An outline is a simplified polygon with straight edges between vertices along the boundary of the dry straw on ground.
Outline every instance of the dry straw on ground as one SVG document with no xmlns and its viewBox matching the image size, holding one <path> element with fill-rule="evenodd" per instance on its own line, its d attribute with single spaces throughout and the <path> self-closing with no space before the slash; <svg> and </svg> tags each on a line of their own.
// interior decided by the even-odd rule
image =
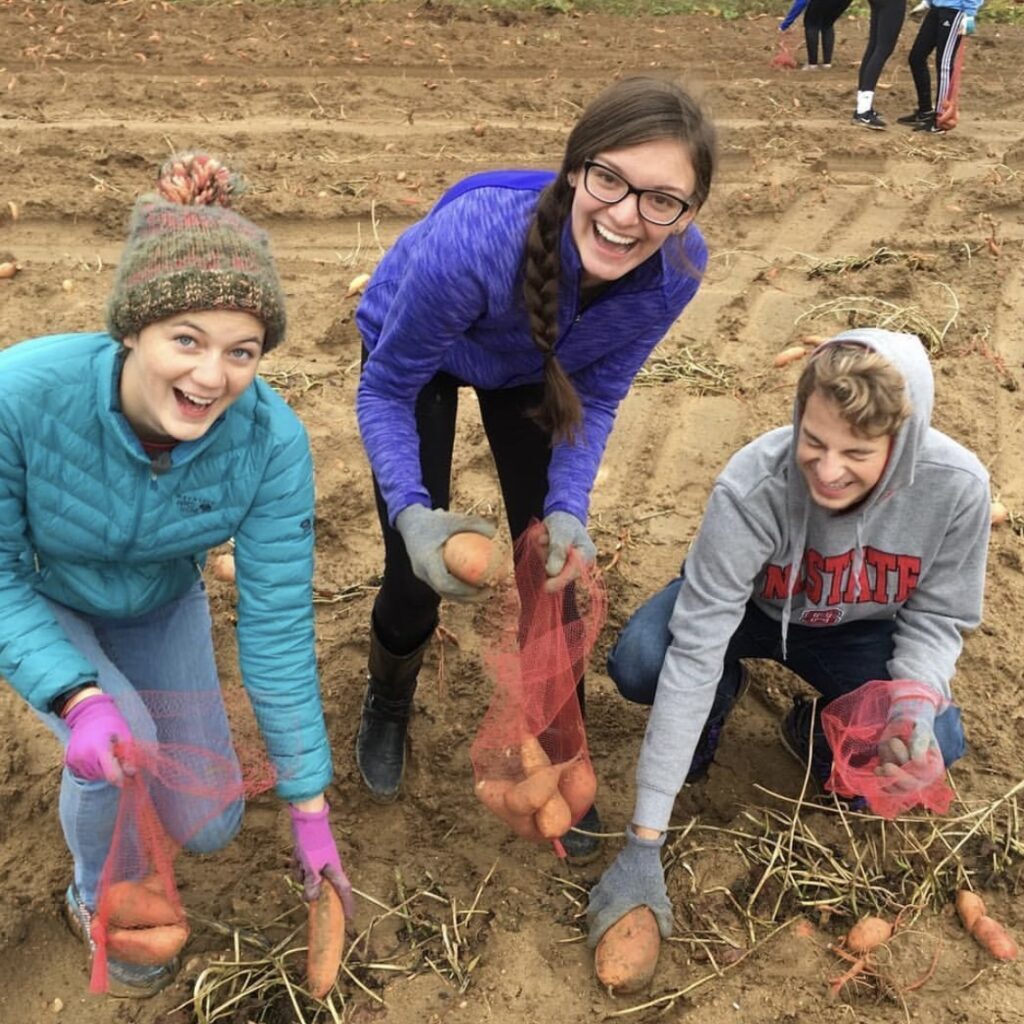
<svg viewBox="0 0 1024 1024">
<path fill-rule="evenodd" d="M 191 914 L 193 923 L 230 937 L 231 950 L 202 968 L 195 979 L 191 999 L 176 1010 L 191 1011 L 191 1024 L 236 1024 L 240 1019 L 252 1024 L 341 1024 L 352 996 L 358 993 L 373 1003 L 385 1004 L 379 992 L 387 975 L 400 974 L 411 978 L 431 971 L 460 993 L 467 991 L 481 958 L 478 951 L 491 912 L 480 904 L 497 865 L 493 865 L 477 886 L 472 901 L 464 906 L 429 875 L 420 886 L 410 892 L 398 868 L 395 872 L 395 904 L 391 906 L 366 893 L 355 891 L 360 901 L 379 910 L 362 931 L 348 942 L 337 983 L 323 1001 L 314 1000 L 302 985 L 306 955 L 306 907 L 298 901 L 274 921 L 259 927 L 230 926 Z M 377 937 L 390 931 L 386 940 Z M 379 952 L 386 945 L 390 952 Z"/>
</svg>

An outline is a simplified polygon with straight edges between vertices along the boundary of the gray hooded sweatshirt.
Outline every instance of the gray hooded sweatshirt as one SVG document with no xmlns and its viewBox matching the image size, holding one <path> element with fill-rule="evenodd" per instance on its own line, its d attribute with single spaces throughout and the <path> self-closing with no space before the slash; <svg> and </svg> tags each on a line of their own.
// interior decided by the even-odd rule
<svg viewBox="0 0 1024 1024">
<path fill-rule="evenodd" d="M 671 641 L 664 660 L 637 768 L 637 794 L 633 823 L 655 829 L 665 829 L 722 677 L 725 652 L 750 600 L 779 624 L 784 648 L 789 622 L 826 629 L 861 620 L 896 620 L 890 677 L 925 682 L 947 698 L 962 644 L 961 630 L 977 627 L 981 617 L 990 517 L 988 472 L 970 451 L 930 426 L 935 386 L 927 353 L 917 336 L 872 329 L 848 330 L 828 343 L 857 342 L 878 351 L 900 369 L 908 386 L 913 411 L 896 436 L 882 477 L 867 497 L 851 511 L 834 513 L 814 503 L 795 458 L 798 423 L 768 432 L 736 452 L 714 484 L 699 531 L 686 558 L 685 577 L 670 622 Z"/>
</svg>

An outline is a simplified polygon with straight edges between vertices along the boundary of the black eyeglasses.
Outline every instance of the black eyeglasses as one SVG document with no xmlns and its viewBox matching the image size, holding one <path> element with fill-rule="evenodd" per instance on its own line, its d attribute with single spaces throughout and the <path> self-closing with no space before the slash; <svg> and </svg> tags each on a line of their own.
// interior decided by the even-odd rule
<svg viewBox="0 0 1024 1024">
<path fill-rule="evenodd" d="M 614 205 L 632 194 L 637 196 L 638 212 L 641 218 L 655 225 L 666 226 L 673 224 L 691 208 L 692 203 L 665 192 L 634 187 L 617 172 L 593 160 L 584 160 L 584 188 L 594 198 L 609 205 Z"/>
</svg>

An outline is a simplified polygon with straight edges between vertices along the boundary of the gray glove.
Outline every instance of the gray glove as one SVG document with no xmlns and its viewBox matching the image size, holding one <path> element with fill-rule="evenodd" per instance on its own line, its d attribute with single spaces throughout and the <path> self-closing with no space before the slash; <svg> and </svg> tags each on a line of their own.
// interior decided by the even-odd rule
<svg viewBox="0 0 1024 1024">
<path fill-rule="evenodd" d="M 548 536 L 548 555 L 545 566 L 545 571 L 549 577 L 556 577 L 563 571 L 570 547 L 575 548 L 585 564 L 592 564 L 596 557 L 596 548 L 589 536 L 584 525 L 576 516 L 564 511 L 556 511 L 547 515 L 543 520 Z"/>
<path fill-rule="evenodd" d="M 662 938 L 667 939 L 672 933 L 674 921 L 671 903 L 668 898 L 660 855 L 667 833 L 656 840 L 640 839 L 630 826 L 626 828 L 627 844 L 590 893 L 587 915 L 589 928 L 588 945 L 592 948 L 596 946 L 606 931 L 628 912 L 639 906 L 648 906 L 655 915 Z"/>
<path fill-rule="evenodd" d="M 442 550 L 446 541 L 457 532 L 474 532 L 490 538 L 495 535 L 495 526 L 482 518 L 457 514 L 441 509 L 427 509 L 424 505 L 408 505 L 395 519 L 396 528 L 402 536 L 414 574 L 443 598 L 468 601 L 487 596 L 487 589 L 472 586 L 454 578 L 445 565 Z"/>
</svg>

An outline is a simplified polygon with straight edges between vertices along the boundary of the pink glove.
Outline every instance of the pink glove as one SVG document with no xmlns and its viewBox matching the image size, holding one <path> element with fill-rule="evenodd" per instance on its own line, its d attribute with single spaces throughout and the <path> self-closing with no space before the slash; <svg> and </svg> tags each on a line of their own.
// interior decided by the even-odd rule
<svg viewBox="0 0 1024 1024">
<path fill-rule="evenodd" d="M 121 786 L 125 772 L 131 774 L 133 769 L 127 764 L 122 766 L 114 749 L 114 743 L 127 744 L 132 740 L 131 730 L 120 713 L 112 697 L 102 693 L 84 698 L 70 710 L 64 719 L 72 732 L 65 753 L 64 762 L 71 772 L 80 778 L 92 781 L 104 779 L 112 785 Z"/>
<path fill-rule="evenodd" d="M 294 858 L 299 876 L 304 888 L 304 899 L 311 902 L 319 897 L 321 879 L 325 878 L 333 885 L 342 901 L 346 916 L 350 920 L 354 915 L 354 903 L 351 885 L 342 866 L 338 850 L 328 821 L 329 805 L 317 812 L 301 811 L 293 805 L 289 805 L 295 846 Z"/>
</svg>

